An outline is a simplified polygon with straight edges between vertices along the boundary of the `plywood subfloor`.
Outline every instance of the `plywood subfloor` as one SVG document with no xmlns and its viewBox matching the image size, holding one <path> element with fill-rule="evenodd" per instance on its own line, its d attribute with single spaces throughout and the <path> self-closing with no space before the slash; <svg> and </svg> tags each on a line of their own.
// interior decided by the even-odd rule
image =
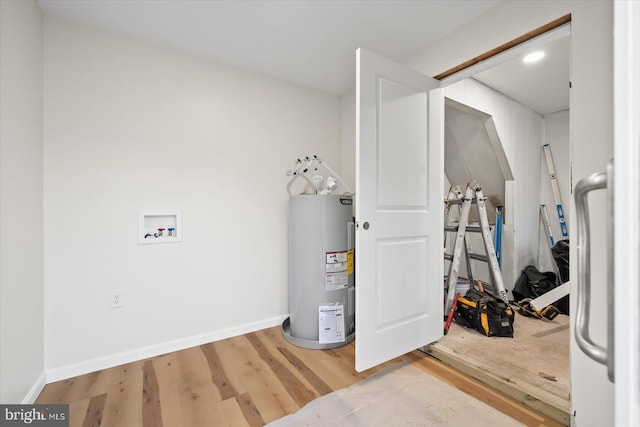
<svg viewBox="0 0 640 427">
<path fill-rule="evenodd" d="M 524 404 L 544 413 L 562 423 L 569 425 L 569 316 L 561 315 L 552 321 L 547 321 L 523 316 L 516 313 L 514 325 L 514 338 L 487 337 L 472 329 L 467 329 L 454 323 L 451 327 L 449 333 L 440 340 L 425 348 L 428 353 L 457 369 L 511 396 Z"/>
</svg>

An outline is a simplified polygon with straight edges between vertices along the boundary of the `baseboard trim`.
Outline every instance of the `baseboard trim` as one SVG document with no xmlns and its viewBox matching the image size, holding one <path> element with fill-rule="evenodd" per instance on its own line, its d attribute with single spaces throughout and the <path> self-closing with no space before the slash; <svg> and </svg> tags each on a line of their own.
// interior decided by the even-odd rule
<svg viewBox="0 0 640 427">
<path fill-rule="evenodd" d="M 33 404 L 45 386 L 47 382 L 47 377 L 45 372 L 43 371 L 39 376 L 26 395 L 23 399 L 21 403 L 24 404 Z"/>
<path fill-rule="evenodd" d="M 210 332 L 136 349 L 55 368 L 46 371 L 46 383 L 54 382 L 132 362 L 212 342 L 279 325 L 287 318 L 288 314 L 248 323 L 238 326 Z"/>
</svg>

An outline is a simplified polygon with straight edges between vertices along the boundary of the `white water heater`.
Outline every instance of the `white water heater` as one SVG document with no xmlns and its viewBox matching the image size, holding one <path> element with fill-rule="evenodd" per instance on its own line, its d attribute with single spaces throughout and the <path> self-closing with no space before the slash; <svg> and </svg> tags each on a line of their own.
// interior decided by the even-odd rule
<svg viewBox="0 0 640 427">
<path fill-rule="evenodd" d="M 288 270 L 290 317 L 284 321 L 282 327 L 284 336 L 287 341 L 300 347 L 314 349 L 327 349 L 339 347 L 353 340 L 355 334 L 354 267 L 355 233 L 353 218 L 353 198 L 349 195 L 333 195 L 304 194 L 289 196 L 289 266 Z"/>
</svg>

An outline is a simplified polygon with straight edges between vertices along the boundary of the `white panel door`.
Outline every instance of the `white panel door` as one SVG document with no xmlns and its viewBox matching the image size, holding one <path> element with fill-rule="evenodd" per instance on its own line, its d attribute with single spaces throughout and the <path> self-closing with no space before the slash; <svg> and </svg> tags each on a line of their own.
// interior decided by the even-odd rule
<svg viewBox="0 0 640 427">
<path fill-rule="evenodd" d="M 443 332 L 443 208 L 442 195 L 444 171 L 443 144 L 444 104 L 438 81 L 363 49 L 357 49 L 356 154 L 356 370 L 361 371 L 418 348 L 439 338 Z"/>
</svg>

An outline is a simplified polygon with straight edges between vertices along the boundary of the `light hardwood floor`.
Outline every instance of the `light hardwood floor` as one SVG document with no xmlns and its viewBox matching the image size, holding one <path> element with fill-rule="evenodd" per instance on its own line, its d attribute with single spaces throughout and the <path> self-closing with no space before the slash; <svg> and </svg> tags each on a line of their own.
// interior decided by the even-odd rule
<svg viewBox="0 0 640 427">
<path fill-rule="evenodd" d="M 279 326 L 268 329 L 123 365 L 49 384 L 44 389 L 35 403 L 70 403 L 70 426 L 151 426 L 155 427 L 246 426 L 260 426 L 296 411 L 310 401 L 335 390 L 347 387 L 371 375 L 384 366 L 405 359 L 422 370 L 529 426 L 557 426 L 561 425 L 545 416 L 418 351 L 413 352 L 379 367 L 360 373 L 354 370 L 354 356 L 355 348 L 353 343 L 334 350 L 306 350 L 291 345 L 283 339 Z"/>
</svg>

